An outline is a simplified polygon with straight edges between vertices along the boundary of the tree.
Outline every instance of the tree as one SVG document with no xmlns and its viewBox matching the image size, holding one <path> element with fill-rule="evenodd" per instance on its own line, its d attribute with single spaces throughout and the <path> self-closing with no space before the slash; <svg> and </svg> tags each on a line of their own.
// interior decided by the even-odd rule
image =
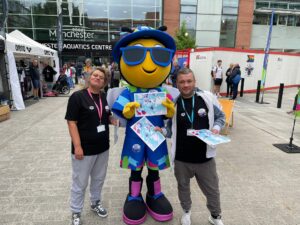
<svg viewBox="0 0 300 225">
<path fill-rule="evenodd" d="M 194 38 L 190 36 L 188 32 L 187 31 L 186 27 L 186 23 L 187 22 L 183 21 L 179 30 L 176 31 L 175 41 L 176 43 L 177 50 L 180 50 L 190 48 L 194 48 L 196 47 L 195 42 L 196 42 Z"/>
</svg>

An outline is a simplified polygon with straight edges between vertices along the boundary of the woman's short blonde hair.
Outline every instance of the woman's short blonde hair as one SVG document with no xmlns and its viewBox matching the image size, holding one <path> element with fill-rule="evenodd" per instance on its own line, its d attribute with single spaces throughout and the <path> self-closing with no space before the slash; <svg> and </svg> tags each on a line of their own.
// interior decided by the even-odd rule
<svg viewBox="0 0 300 225">
<path fill-rule="evenodd" d="M 104 75 L 104 87 L 102 88 L 106 87 L 106 86 L 108 83 L 108 74 L 105 69 L 104 69 L 101 67 L 95 67 L 87 77 L 86 80 L 85 85 L 87 89 L 90 85 L 90 78 L 93 73 L 98 70 L 99 71 L 103 73 Z"/>
</svg>

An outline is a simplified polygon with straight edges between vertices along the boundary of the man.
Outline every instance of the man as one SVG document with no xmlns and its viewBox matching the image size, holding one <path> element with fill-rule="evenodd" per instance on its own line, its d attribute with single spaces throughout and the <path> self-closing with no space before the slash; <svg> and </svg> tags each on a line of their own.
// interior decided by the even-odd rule
<svg viewBox="0 0 300 225">
<path fill-rule="evenodd" d="M 40 86 L 40 74 L 38 66 L 38 62 L 35 58 L 32 62 L 32 64 L 29 69 L 32 82 L 33 86 L 33 92 L 34 100 L 39 100 L 39 96 L 38 94 Z"/>
<path fill-rule="evenodd" d="M 212 71 L 213 75 L 214 85 L 214 91 L 213 89 L 214 94 L 218 97 L 221 97 L 220 92 L 220 87 L 222 83 L 223 79 L 223 73 L 222 64 L 222 60 L 218 60 L 217 63 L 217 65 L 213 67 Z"/>
<path fill-rule="evenodd" d="M 173 64 L 173 71 L 171 73 L 172 86 L 175 87 L 176 87 L 176 84 L 177 74 L 180 69 L 180 67 L 177 61 L 174 61 Z"/>
<path fill-rule="evenodd" d="M 54 76 L 58 73 L 53 69 L 54 68 L 47 63 L 49 62 L 44 62 L 44 66 L 45 66 L 42 72 L 42 73 L 44 77 L 44 79 L 47 85 L 47 89 L 51 90 L 53 86 Z"/>
<path fill-rule="evenodd" d="M 199 90 L 195 91 L 195 77 L 192 70 L 188 68 L 184 68 L 178 71 L 177 80 L 177 87 L 180 91 L 180 95 L 177 99 L 176 113 L 173 117 L 172 122 L 172 140 L 171 159 L 175 164 L 175 175 L 178 185 L 178 194 L 180 202 L 184 212 L 181 221 L 182 225 L 191 225 L 191 204 L 190 179 L 195 176 L 197 182 L 207 199 L 207 206 L 210 212 L 209 223 L 216 225 L 223 225 L 221 218 L 220 197 L 218 179 L 214 157 L 216 153 L 215 147 L 209 146 L 205 143 L 196 137 L 190 136 L 186 133 L 191 129 L 197 130 L 204 129 L 210 129 L 214 134 L 218 134 L 225 123 L 225 117 L 215 96 L 210 92 Z"/>
</svg>

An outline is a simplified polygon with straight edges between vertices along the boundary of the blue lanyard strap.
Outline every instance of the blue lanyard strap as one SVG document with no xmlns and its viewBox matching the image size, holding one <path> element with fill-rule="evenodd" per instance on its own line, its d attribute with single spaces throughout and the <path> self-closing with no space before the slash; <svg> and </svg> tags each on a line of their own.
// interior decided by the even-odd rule
<svg viewBox="0 0 300 225">
<path fill-rule="evenodd" d="M 186 110 L 184 102 L 182 96 L 181 98 L 182 106 L 191 124 L 191 127 L 193 127 L 194 117 L 194 108 L 195 100 L 195 96 L 194 94 L 192 100 L 192 104 L 191 117 Z"/>
</svg>

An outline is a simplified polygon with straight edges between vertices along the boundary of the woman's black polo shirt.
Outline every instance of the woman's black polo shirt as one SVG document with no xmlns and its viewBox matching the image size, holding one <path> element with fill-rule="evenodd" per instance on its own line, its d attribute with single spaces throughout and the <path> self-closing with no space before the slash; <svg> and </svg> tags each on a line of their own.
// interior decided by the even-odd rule
<svg viewBox="0 0 300 225">
<path fill-rule="evenodd" d="M 97 128 L 100 124 L 98 113 L 95 103 L 99 104 L 99 95 L 92 94 L 94 102 L 86 89 L 74 92 L 69 99 L 65 119 L 71 121 L 77 121 L 77 125 L 80 137 L 82 147 L 85 155 L 95 155 L 103 152 L 109 149 L 109 117 L 110 113 L 106 99 L 105 93 L 101 93 L 102 107 L 102 113 L 101 124 L 105 126 L 105 131 L 98 133 Z M 74 147 L 72 142 L 72 154 L 74 154 Z"/>
</svg>

